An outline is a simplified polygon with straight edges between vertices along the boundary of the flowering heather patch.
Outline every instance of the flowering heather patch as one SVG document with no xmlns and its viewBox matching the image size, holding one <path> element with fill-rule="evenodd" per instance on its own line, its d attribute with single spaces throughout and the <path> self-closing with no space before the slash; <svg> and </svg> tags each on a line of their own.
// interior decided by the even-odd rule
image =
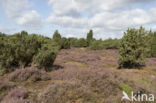
<svg viewBox="0 0 156 103">
<path fill-rule="evenodd" d="M 8 75 L 3 76 L 3 78 L 0 77 L 0 90 L 4 90 L 4 92 L 0 92 L 0 103 L 130 103 L 126 101 L 121 101 L 121 97 L 123 96 L 122 91 L 124 91 L 129 94 L 132 91 L 136 92 L 140 91 L 144 93 L 149 93 L 156 94 L 155 90 L 156 84 L 154 81 L 156 80 L 156 70 L 155 66 L 156 66 L 155 58 L 148 58 L 148 61 L 146 62 L 147 66 L 146 68 L 141 70 L 133 69 L 116 69 L 118 66 L 118 50 L 92 50 L 85 48 L 73 48 L 66 50 L 63 49 L 59 52 L 53 67 L 49 69 L 53 70 L 48 73 L 40 69 L 32 68 L 18 69 Z M 15 90 L 17 89 L 10 90 L 13 88 L 11 84 L 15 84 L 16 86 L 21 88 L 29 94 L 27 98 L 24 97 L 22 90 Z M 39 81 L 37 82 L 27 82 L 27 80 L 34 81 Z M 8 82 L 7 78 L 10 80 Z M 9 82 L 14 81 L 16 82 Z"/>
<path fill-rule="evenodd" d="M 36 103 L 30 100 L 27 100 L 15 98 L 6 98 L 2 101 L 0 102 L 3 103 Z"/>
<path fill-rule="evenodd" d="M 156 58 L 148 58 L 146 64 L 148 66 L 156 66 Z"/>
<path fill-rule="evenodd" d="M 53 82 L 46 88 L 45 89 L 43 92 L 39 94 L 38 99 L 39 97 L 38 101 L 40 101 L 42 103 L 97 103 L 98 100 L 95 94 L 91 91 L 90 91 L 89 87 L 87 87 L 82 84 L 78 82 L 70 81 L 63 81 L 61 82 Z"/>
<path fill-rule="evenodd" d="M 5 95 L 6 95 L 8 91 L 15 87 L 16 86 L 8 82 L 6 78 L 0 78 L 0 102 L 2 100 Z"/>
<path fill-rule="evenodd" d="M 7 90 L 8 90 L 14 87 L 15 86 L 11 84 L 6 81 L 0 81 L 0 92 Z"/>
<path fill-rule="evenodd" d="M 24 91 L 20 89 L 16 88 L 14 89 L 13 89 L 9 92 L 7 96 L 10 98 L 16 98 L 23 99 L 27 97 L 29 95 Z"/>
<path fill-rule="evenodd" d="M 9 79 L 10 81 L 19 82 L 25 81 L 29 79 L 31 79 L 29 80 L 36 82 L 34 81 L 46 80 L 50 80 L 50 77 L 49 76 L 45 71 L 37 69 L 38 68 L 26 68 L 24 69 L 17 69 L 9 75 Z"/>
<path fill-rule="evenodd" d="M 13 89 L 9 92 L 7 96 L 5 96 L 3 100 L 2 99 L 1 103 L 36 103 L 30 100 L 28 100 L 26 99 L 28 95 L 26 92 L 18 88 L 14 88 L 16 89 Z"/>
<path fill-rule="evenodd" d="M 70 69 L 64 69 L 55 71 L 51 73 L 52 80 L 61 82 L 65 82 L 72 81 L 78 83 L 87 87 L 90 88 L 90 92 L 91 90 L 93 94 L 97 94 L 97 98 L 101 100 L 101 101 L 108 97 L 112 96 L 116 96 L 120 95 L 120 94 L 122 90 L 122 86 L 126 83 L 123 77 L 121 77 L 119 72 L 117 70 L 105 68 L 103 69 L 81 68 L 76 69 L 72 68 L 68 68 Z"/>
<path fill-rule="evenodd" d="M 110 67 L 117 68 L 118 64 L 118 50 L 92 50 L 85 48 L 72 48 L 69 50 L 61 50 L 58 54 L 58 55 L 54 64 L 61 65 L 63 66 L 67 64 L 66 63 L 73 61 L 73 63 L 78 62 L 76 63 L 81 63 L 87 65 L 89 67 L 93 67 L 97 66 L 95 67 L 100 68 L 106 67 L 105 68 L 109 67 L 110 69 Z"/>
</svg>

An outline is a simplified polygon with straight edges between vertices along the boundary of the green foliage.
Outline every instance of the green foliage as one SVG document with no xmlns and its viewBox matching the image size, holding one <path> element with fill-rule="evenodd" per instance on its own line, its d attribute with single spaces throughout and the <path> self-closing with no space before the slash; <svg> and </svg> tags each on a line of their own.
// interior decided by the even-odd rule
<svg viewBox="0 0 156 103">
<path fill-rule="evenodd" d="M 76 47 L 87 47 L 87 41 L 83 38 L 81 38 L 75 41 L 73 46 Z"/>
<path fill-rule="evenodd" d="M 119 47 L 119 40 L 117 39 L 110 39 L 112 38 L 105 40 L 103 42 L 103 48 L 106 49 L 118 49 Z"/>
<path fill-rule="evenodd" d="M 39 50 L 37 54 L 33 57 L 33 62 L 38 66 L 36 67 L 43 68 L 45 67 L 45 68 L 52 65 L 56 57 L 57 52 L 58 52 L 56 48 L 53 48 L 53 46 L 56 46 L 52 43 L 50 44 L 42 44 L 42 46 Z"/>
<path fill-rule="evenodd" d="M 139 67 L 143 66 L 145 62 L 145 57 L 147 56 L 145 56 L 147 52 L 147 42 L 146 44 L 147 39 L 146 35 L 147 33 L 143 27 L 139 27 L 141 28 L 139 30 L 135 29 L 128 29 L 124 36 L 121 40 L 121 42 L 119 50 L 119 67 L 124 67 L 128 68 Z"/>
<path fill-rule="evenodd" d="M 148 47 L 149 45 L 149 50 L 147 54 L 147 57 L 156 57 L 156 32 L 154 32 L 150 31 L 148 34 L 148 40 L 149 38 L 148 42 L 149 44 Z"/>
<path fill-rule="evenodd" d="M 87 43 L 86 39 L 82 38 L 79 39 L 75 38 L 69 38 L 68 40 L 70 44 L 71 47 L 87 47 Z"/>
<path fill-rule="evenodd" d="M 34 35 L 36 34 L 28 35 L 28 33 L 24 31 L 20 32 L 22 33 L 17 33 L 14 35 L 9 36 L 2 34 L 0 34 L 0 72 L 2 73 L 9 72 L 14 70 L 14 67 L 22 67 L 22 68 L 27 66 L 31 66 L 33 61 L 34 56 L 40 57 L 40 60 L 37 61 L 42 61 L 41 65 L 43 65 L 40 67 L 46 66 L 51 64 L 49 63 L 45 63 L 43 62 L 48 62 L 44 59 L 50 60 L 53 59 L 51 65 L 55 59 L 53 55 L 53 53 L 56 57 L 56 53 L 58 50 L 58 45 L 51 39 L 46 37 L 40 36 Z M 48 45 L 48 50 L 45 50 L 43 49 L 47 47 L 44 45 Z M 34 58 L 36 64 L 40 62 L 37 62 Z M 48 57 L 49 55 L 49 59 Z M 42 59 L 44 60 L 41 60 Z"/>
<path fill-rule="evenodd" d="M 89 47 L 90 49 L 95 50 L 109 49 L 118 49 L 119 47 L 119 40 L 117 39 L 110 39 L 104 40 L 104 41 L 100 39 L 101 40 L 92 40 L 92 41 Z"/>
<path fill-rule="evenodd" d="M 87 32 L 87 46 L 89 46 L 90 45 L 92 40 L 93 40 L 93 30 L 90 30 L 88 34 Z"/>
<path fill-rule="evenodd" d="M 68 40 L 70 44 L 71 47 L 75 47 L 76 43 L 76 41 L 79 39 L 75 38 L 68 38 Z"/>
<path fill-rule="evenodd" d="M 70 47 L 70 41 L 69 43 L 68 39 L 64 38 L 62 38 L 59 32 L 57 31 L 59 30 L 56 30 L 53 35 L 53 40 L 59 45 L 59 49 L 69 49 Z"/>
<path fill-rule="evenodd" d="M 96 40 L 92 41 L 92 42 L 89 47 L 90 49 L 95 50 L 102 50 L 104 48 L 103 45 L 103 41 L 101 40 Z"/>
<path fill-rule="evenodd" d="M 56 40 L 61 39 L 61 36 L 59 32 L 57 31 L 59 30 L 56 30 L 53 35 L 53 39 Z"/>
<path fill-rule="evenodd" d="M 61 41 L 61 49 L 69 49 L 70 47 L 70 43 L 68 39 L 64 38 L 62 38 Z"/>
<path fill-rule="evenodd" d="M 153 44 L 151 50 L 151 55 L 152 57 L 156 57 L 156 44 Z"/>
</svg>

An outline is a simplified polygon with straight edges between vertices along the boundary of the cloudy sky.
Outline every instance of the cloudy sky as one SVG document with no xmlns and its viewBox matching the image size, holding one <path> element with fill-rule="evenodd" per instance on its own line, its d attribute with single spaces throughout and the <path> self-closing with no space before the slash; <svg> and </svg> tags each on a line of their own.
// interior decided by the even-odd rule
<svg viewBox="0 0 156 103">
<path fill-rule="evenodd" d="M 68 37 L 85 37 L 89 29 L 93 29 L 95 38 L 100 38 L 105 39 L 110 37 L 113 38 L 118 38 L 122 37 L 124 31 L 129 27 L 134 27 L 138 28 L 140 25 L 145 26 L 147 30 L 151 29 L 156 32 L 156 0 L 0 0 L 0 32 L 11 34 L 24 30 L 28 31 L 30 33 L 38 33 L 47 36 L 51 37 L 54 31 L 58 29 L 63 36 Z"/>
</svg>

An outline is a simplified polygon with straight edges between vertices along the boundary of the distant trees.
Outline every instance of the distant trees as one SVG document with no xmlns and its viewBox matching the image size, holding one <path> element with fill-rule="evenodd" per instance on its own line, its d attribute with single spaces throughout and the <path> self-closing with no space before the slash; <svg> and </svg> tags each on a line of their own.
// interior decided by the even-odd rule
<svg viewBox="0 0 156 103">
<path fill-rule="evenodd" d="M 89 47 L 90 49 L 95 50 L 100 50 L 104 49 L 103 42 L 102 40 L 95 40 L 93 41 L 92 41 Z"/>
<path fill-rule="evenodd" d="M 119 67 L 122 68 L 122 67 L 127 68 L 133 68 L 137 67 L 138 68 L 144 65 L 145 63 L 145 59 L 147 51 L 148 46 L 147 41 L 148 41 L 147 37 L 147 33 L 145 29 L 142 27 L 139 28 L 141 29 L 128 29 L 124 34 L 123 39 L 122 37 L 121 42 L 119 50 Z"/>
<path fill-rule="evenodd" d="M 89 46 L 90 45 L 92 40 L 93 40 L 93 30 L 90 30 L 88 34 L 87 32 L 87 46 Z"/>
<path fill-rule="evenodd" d="M 73 46 L 76 47 L 87 47 L 87 43 L 86 39 L 82 38 L 79 39 L 75 41 Z"/>
<path fill-rule="evenodd" d="M 75 38 L 69 38 L 61 37 L 61 35 L 58 31 L 58 30 L 55 31 L 52 38 L 41 36 L 34 34 L 29 34 L 25 31 L 20 32 L 13 35 L 7 35 L 3 33 L 0 32 L 0 74 L 2 73 L 9 72 L 14 70 L 14 67 L 21 67 L 23 68 L 27 66 L 36 66 L 39 68 L 45 68 L 45 70 L 48 66 L 52 65 L 57 55 L 57 52 L 61 49 L 68 49 L 71 47 L 88 47 L 93 50 L 110 49 L 119 49 L 119 67 L 133 68 L 134 67 L 140 67 L 145 64 L 145 58 L 148 57 L 156 57 L 156 32 L 148 31 L 147 31 L 142 27 L 139 28 L 141 29 L 129 29 L 123 34 L 125 34 L 121 40 L 119 39 L 115 39 L 97 40 L 93 38 L 93 30 L 90 30 L 86 38 L 79 38 L 81 39 Z"/>
<path fill-rule="evenodd" d="M 64 37 L 65 38 L 62 38 L 59 32 L 57 31 L 59 30 L 56 30 L 53 35 L 53 40 L 59 45 L 60 49 L 69 49 L 70 48 L 70 44 L 68 39 Z"/>
<path fill-rule="evenodd" d="M 100 39 L 101 40 L 93 40 L 90 45 L 89 48 L 95 50 L 108 49 L 118 49 L 119 47 L 120 40 L 118 39 L 108 39 L 104 40 Z"/>
</svg>

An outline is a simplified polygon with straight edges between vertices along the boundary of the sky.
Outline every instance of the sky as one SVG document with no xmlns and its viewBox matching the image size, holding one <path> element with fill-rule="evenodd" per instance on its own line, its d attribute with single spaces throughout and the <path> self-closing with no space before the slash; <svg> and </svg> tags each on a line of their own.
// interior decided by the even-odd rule
<svg viewBox="0 0 156 103">
<path fill-rule="evenodd" d="M 156 0 L 0 0 L 0 31 L 9 34 L 13 34 L 20 31 L 25 30 L 29 33 L 35 33 L 50 37 L 52 37 L 54 31 L 58 29 L 63 37 L 78 37 L 76 38 L 86 37 L 87 32 L 92 29 L 94 33 L 94 37 L 98 39 L 103 38 L 101 39 L 114 38 L 121 38 L 124 32 L 129 28 L 139 28 L 139 26 L 144 26 L 148 30 L 153 29 L 151 30 L 156 31 Z"/>
</svg>

